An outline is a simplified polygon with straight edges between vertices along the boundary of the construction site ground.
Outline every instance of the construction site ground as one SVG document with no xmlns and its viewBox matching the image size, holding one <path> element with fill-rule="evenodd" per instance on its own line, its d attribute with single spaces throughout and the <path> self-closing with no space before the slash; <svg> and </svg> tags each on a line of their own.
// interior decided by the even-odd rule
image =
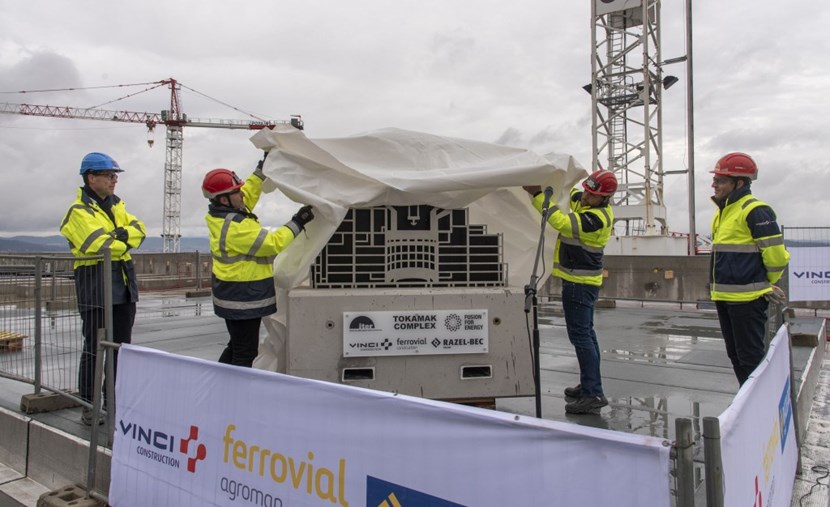
<svg viewBox="0 0 830 507">
<path fill-rule="evenodd" d="M 597 308 L 596 327 L 602 353 L 602 378 L 609 405 L 598 415 L 566 415 L 563 389 L 578 383 L 578 364 L 567 337 L 560 303 L 542 298 L 540 309 L 542 418 L 674 440 L 676 418 L 692 418 L 696 442 L 701 443 L 702 417 L 719 415 L 731 402 L 739 387 L 727 358 L 714 309 L 691 304 L 619 301 L 612 308 Z M 81 472 L 68 467 L 86 463 L 90 428 L 80 423 L 81 407 L 26 415 L 20 409 L 21 397 L 32 392 L 32 385 L 0 377 L 0 410 L 19 418 L 27 418 L 54 437 L 78 443 L 71 447 L 78 456 L 52 456 L 35 464 L 36 456 L 11 456 L 0 448 L 0 479 L 0 506 L 35 505 L 40 495 L 72 483 Z M 212 360 L 218 358 L 228 338 L 224 322 L 214 315 L 209 297 L 187 297 L 178 293 L 142 294 L 132 343 L 173 353 Z M 825 341 L 817 347 L 797 346 L 793 347 L 794 378 L 798 389 L 803 379 L 813 378 L 809 399 L 797 399 L 798 404 L 810 403 L 801 453 L 801 475 L 796 478 L 792 499 L 792 506 L 828 506 L 827 468 L 830 463 L 830 407 L 830 361 L 824 358 Z M 534 397 L 496 399 L 496 410 L 535 416 Z M 797 316 L 792 322 L 793 330 L 803 334 L 818 333 L 826 315 Z M 702 445 L 696 445 L 696 505 L 706 505 L 703 482 Z M 28 464 L 26 475 L 6 461 L 23 459 Z"/>
</svg>

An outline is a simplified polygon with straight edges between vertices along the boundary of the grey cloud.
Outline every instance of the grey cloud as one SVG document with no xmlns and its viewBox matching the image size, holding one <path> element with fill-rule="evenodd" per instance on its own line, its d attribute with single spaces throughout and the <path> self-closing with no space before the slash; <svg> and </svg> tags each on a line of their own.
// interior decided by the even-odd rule
<svg viewBox="0 0 830 507">
<path fill-rule="evenodd" d="M 0 65 L 0 91 L 7 92 L 61 88 L 82 88 L 82 79 L 76 66 L 70 58 L 53 52 L 45 51 L 34 51 L 21 60 L 11 65 L 5 66 Z M 51 98 L 62 95 L 59 91 L 54 93 L 22 94 L 5 94 L 1 96 L 11 102 L 37 102 L 38 98 L 44 97 Z"/>
</svg>

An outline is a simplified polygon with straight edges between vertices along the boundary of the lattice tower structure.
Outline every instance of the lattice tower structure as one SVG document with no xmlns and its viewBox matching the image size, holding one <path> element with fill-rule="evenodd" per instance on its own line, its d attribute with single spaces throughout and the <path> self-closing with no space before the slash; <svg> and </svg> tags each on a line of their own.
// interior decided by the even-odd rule
<svg viewBox="0 0 830 507">
<path fill-rule="evenodd" d="M 615 233 L 619 235 L 668 235 L 665 206 L 663 198 L 662 115 L 661 101 L 663 89 L 674 82 L 664 80 L 661 65 L 660 28 L 660 0 L 592 0 L 592 81 L 585 89 L 591 92 L 592 108 L 592 160 L 594 169 L 608 169 L 616 174 L 620 184 L 613 201 L 616 222 Z"/>
</svg>

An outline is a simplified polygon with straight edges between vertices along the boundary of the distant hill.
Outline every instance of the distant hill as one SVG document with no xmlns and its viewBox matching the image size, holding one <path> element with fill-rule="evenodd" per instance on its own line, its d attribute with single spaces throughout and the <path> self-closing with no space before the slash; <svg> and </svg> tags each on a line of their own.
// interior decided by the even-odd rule
<svg viewBox="0 0 830 507">
<path fill-rule="evenodd" d="M 69 248 L 66 239 L 59 235 L 39 237 L 29 236 L 0 237 L 0 252 L 11 253 L 69 253 Z M 180 252 L 209 252 L 209 238 L 193 237 L 181 237 L 180 242 Z M 154 253 L 163 251 L 163 243 L 161 237 L 148 237 L 139 249 L 133 251 L 140 253 Z"/>
</svg>

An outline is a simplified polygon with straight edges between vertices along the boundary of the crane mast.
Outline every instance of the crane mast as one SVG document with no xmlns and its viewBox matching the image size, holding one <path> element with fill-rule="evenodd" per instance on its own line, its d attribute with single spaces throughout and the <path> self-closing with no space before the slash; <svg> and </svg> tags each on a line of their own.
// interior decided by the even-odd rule
<svg viewBox="0 0 830 507">
<path fill-rule="evenodd" d="M 592 0 L 592 81 L 583 88 L 592 95 L 592 159 L 594 169 L 607 169 L 615 173 L 620 184 L 612 202 L 615 218 L 615 239 L 606 249 L 606 253 L 631 255 L 644 253 L 670 255 L 686 255 L 685 240 L 668 235 L 664 194 L 662 115 L 663 91 L 677 82 L 679 78 L 663 75 L 660 24 L 661 0 Z"/>
<path fill-rule="evenodd" d="M 0 113 L 44 117 L 95 120 L 145 124 L 150 132 L 158 125 L 166 125 L 166 150 L 164 176 L 163 222 L 162 227 L 163 251 L 173 253 L 180 251 L 181 195 L 181 184 L 183 141 L 183 127 L 192 127 L 259 130 L 277 125 L 290 125 L 299 129 L 303 128 L 301 116 L 292 116 L 290 120 L 272 121 L 256 121 L 213 119 L 190 119 L 181 111 L 180 85 L 174 78 L 159 81 L 159 84 L 168 85 L 171 91 L 169 109 L 157 113 L 60 106 L 6 103 L 0 103 Z"/>
</svg>

